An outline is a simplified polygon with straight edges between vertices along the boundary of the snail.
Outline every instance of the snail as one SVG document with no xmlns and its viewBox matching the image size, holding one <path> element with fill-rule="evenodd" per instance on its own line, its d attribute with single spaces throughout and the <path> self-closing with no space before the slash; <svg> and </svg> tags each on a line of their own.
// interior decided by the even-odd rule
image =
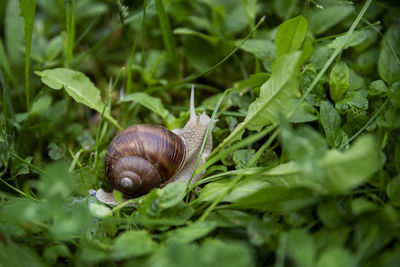
<svg viewBox="0 0 400 267">
<path fill-rule="evenodd" d="M 211 120 L 209 116 L 204 113 L 196 115 L 194 105 L 194 86 L 192 86 L 190 102 L 190 119 L 182 129 L 176 129 L 171 131 L 161 126 L 152 124 L 141 124 L 133 125 L 118 134 L 114 138 L 110 143 L 106 153 L 105 162 L 106 174 L 113 188 L 119 190 L 123 195 L 123 201 L 146 194 L 153 188 L 157 188 L 162 187 L 171 182 L 178 181 L 183 181 L 188 182 L 195 167 L 208 126 Z M 100 189 L 96 193 L 96 198 L 103 203 L 114 205 L 119 203 L 114 198 L 112 194 Z M 198 166 L 199 167 L 204 163 L 207 156 L 211 153 L 212 147 L 212 137 L 209 136 L 204 150 L 201 156 Z M 201 177 L 202 172 L 192 178 L 191 183 L 193 184 Z"/>
</svg>

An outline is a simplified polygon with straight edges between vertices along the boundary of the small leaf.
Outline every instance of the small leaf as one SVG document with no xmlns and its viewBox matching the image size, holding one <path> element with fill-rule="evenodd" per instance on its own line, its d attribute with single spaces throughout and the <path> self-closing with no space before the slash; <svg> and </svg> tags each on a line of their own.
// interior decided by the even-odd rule
<svg viewBox="0 0 400 267">
<path fill-rule="evenodd" d="M 395 51 L 399 51 L 400 47 L 400 25 L 392 24 L 387 30 L 381 42 L 380 52 L 378 64 L 378 71 L 380 76 L 387 84 L 391 85 L 396 81 L 400 80 L 400 60 L 398 56 Z"/>
<path fill-rule="evenodd" d="M 108 216 L 112 215 L 112 214 L 111 210 L 107 207 L 106 206 L 95 203 L 90 203 L 89 206 L 89 211 L 92 216 L 96 218 L 104 218 Z"/>
<path fill-rule="evenodd" d="M 314 242 L 311 236 L 306 231 L 302 229 L 297 229 L 299 230 L 294 230 L 290 231 L 288 241 L 288 251 L 291 258 L 293 259 L 297 266 L 304 267 L 313 266 L 315 259 L 315 253 Z"/>
<path fill-rule="evenodd" d="M 347 267 L 354 266 L 354 260 L 351 253 L 346 249 L 344 248 L 339 247 L 335 247 L 333 248 L 329 248 L 323 252 L 316 266 L 319 267 L 331 267 L 340 266 Z"/>
<path fill-rule="evenodd" d="M 332 70 L 330 76 L 330 95 L 332 99 L 335 103 L 340 100 L 346 91 L 346 90 L 349 86 L 349 79 L 350 73 L 346 63 L 342 62 L 336 63 Z"/>
<path fill-rule="evenodd" d="M 336 141 L 338 134 L 340 130 L 341 120 L 340 116 L 330 103 L 326 101 L 322 101 L 321 104 L 320 113 L 320 117 L 323 128 L 328 142 L 331 148 L 336 148 Z"/>
<path fill-rule="evenodd" d="M 367 31 L 354 31 L 349 38 L 346 43 L 343 44 L 343 49 L 347 49 L 347 48 L 356 46 L 362 43 L 368 38 Z M 341 36 L 337 37 L 330 43 L 328 45 L 329 48 L 335 49 L 342 46 L 342 42 L 346 39 L 346 36 Z"/>
<path fill-rule="evenodd" d="M 397 176 L 390 181 L 387 187 L 386 191 L 390 200 L 391 200 L 391 203 L 396 206 L 400 206 L 400 176 Z"/>
<path fill-rule="evenodd" d="M 111 257 L 118 260 L 122 259 L 126 259 L 132 257 L 137 257 L 147 255 L 154 251 L 157 247 L 155 242 L 151 238 L 149 234 L 145 231 L 126 231 L 120 235 L 116 238 L 114 248 L 112 254 L 111 252 Z"/>
<path fill-rule="evenodd" d="M 216 225 L 212 223 L 208 222 L 197 222 L 183 228 L 179 228 L 175 230 L 167 232 L 166 237 L 166 242 L 174 242 L 187 243 L 192 242 L 201 238 L 205 236 L 215 229 Z"/>
</svg>

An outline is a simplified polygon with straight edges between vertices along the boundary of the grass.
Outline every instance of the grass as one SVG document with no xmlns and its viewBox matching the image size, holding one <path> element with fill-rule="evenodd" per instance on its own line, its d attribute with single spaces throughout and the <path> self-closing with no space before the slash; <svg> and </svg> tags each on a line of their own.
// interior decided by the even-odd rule
<svg viewBox="0 0 400 267">
<path fill-rule="evenodd" d="M 400 174 L 399 115 L 400 110 L 399 9 L 396 1 L 239 1 L 144 1 L 140 2 L 83 0 L 33 1 L 6 0 L 0 3 L 0 84 L 2 91 L 0 102 L 0 266 L 50 265 L 127 266 L 390 266 L 399 261 Z M 209 125 L 191 179 L 201 173 L 203 178 L 193 184 L 172 183 L 116 206 L 107 206 L 93 198 L 93 190 L 112 188 L 105 175 L 104 159 L 108 144 L 119 131 L 137 123 L 157 124 L 170 128 L 182 128 L 189 117 L 189 89 L 193 83 L 195 87 L 196 112 L 206 112 L 214 123 Z M 213 138 L 213 150 L 203 165 L 199 163 L 208 138 Z M 122 194 L 114 190 L 114 197 L 121 200 Z"/>
</svg>

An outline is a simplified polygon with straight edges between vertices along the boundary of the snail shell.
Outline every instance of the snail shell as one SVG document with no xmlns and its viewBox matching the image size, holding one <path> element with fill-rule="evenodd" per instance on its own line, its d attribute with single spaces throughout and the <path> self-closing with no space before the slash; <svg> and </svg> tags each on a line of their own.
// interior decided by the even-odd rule
<svg viewBox="0 0 400 267">
<path fill-rule="evenodd" d="M 105 163 L 106 167 L 106 174 L 110 180 L 112 187 L 122 192 L 124 197 L 123 201 L 135 197 L 145 194 L 153 188 L 161 187 L 170 182 L 181 181 L 188 183 L 190 180 L 193 185 L 204 173 L 200 173 L 192 177 L 192 174 L 195 169 L 198 157 L 201 156 L 197 166 L 198 167 L 205 163 L 207 156 L 211 153 L 212 147 L 212 135 L 208 138 L 203 152 L 200 156 L 201 147 L 211 120 L 205 113 L 196 115 L 194 105 L 194 87 L 192 86 L 190 105 L 190 118 L 183 129 L 176 129 L 171 132 L 165 128 L 157 125 L 145 124 L 133 125 L 117 135 L 111 142 L 107 151 Z M 96 193 L 96 198 L 103 203 L 113 205 L 119 204 L 114 198 L 113 193 L 107 192 L 100 188 Z"/>
<path fill-rule="evenodd" d="M 112 186 L 123 193 L 124 197 L 128 198 L 137 197 L 147 193 L 153 188 L 160 187 L 179 172 L 184 165 L 186 156 L 185 143 L 182 138 L 165 128 L 157 125 L 147 124 L 138 124 L 130 127 L 117 135 L 111 142 L 107 151 L 105 160 L 106 174 L 110 180 Z"/>
</svg>

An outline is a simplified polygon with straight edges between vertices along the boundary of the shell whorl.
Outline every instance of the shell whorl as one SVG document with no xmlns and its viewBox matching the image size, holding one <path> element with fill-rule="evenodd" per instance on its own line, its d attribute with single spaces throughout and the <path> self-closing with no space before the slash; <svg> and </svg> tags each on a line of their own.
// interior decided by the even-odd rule
<svg viewBox="0 0 400 267">
<path fill-rule="evenodd" d="M 105 161 L 106 169 L 106 173 L 113 187 L 122 192 L 126 198 L 136 197 L 148 193 L 152 188 L 159 187 L 177 174 L 184 164 L 186 155 L 185 144 L 182 138 L 163 127 L 157 125 L 145 124 L 138 124 L 130 127 L 117 135 L 111 142 L 107 151 Z"/>
</svg>

